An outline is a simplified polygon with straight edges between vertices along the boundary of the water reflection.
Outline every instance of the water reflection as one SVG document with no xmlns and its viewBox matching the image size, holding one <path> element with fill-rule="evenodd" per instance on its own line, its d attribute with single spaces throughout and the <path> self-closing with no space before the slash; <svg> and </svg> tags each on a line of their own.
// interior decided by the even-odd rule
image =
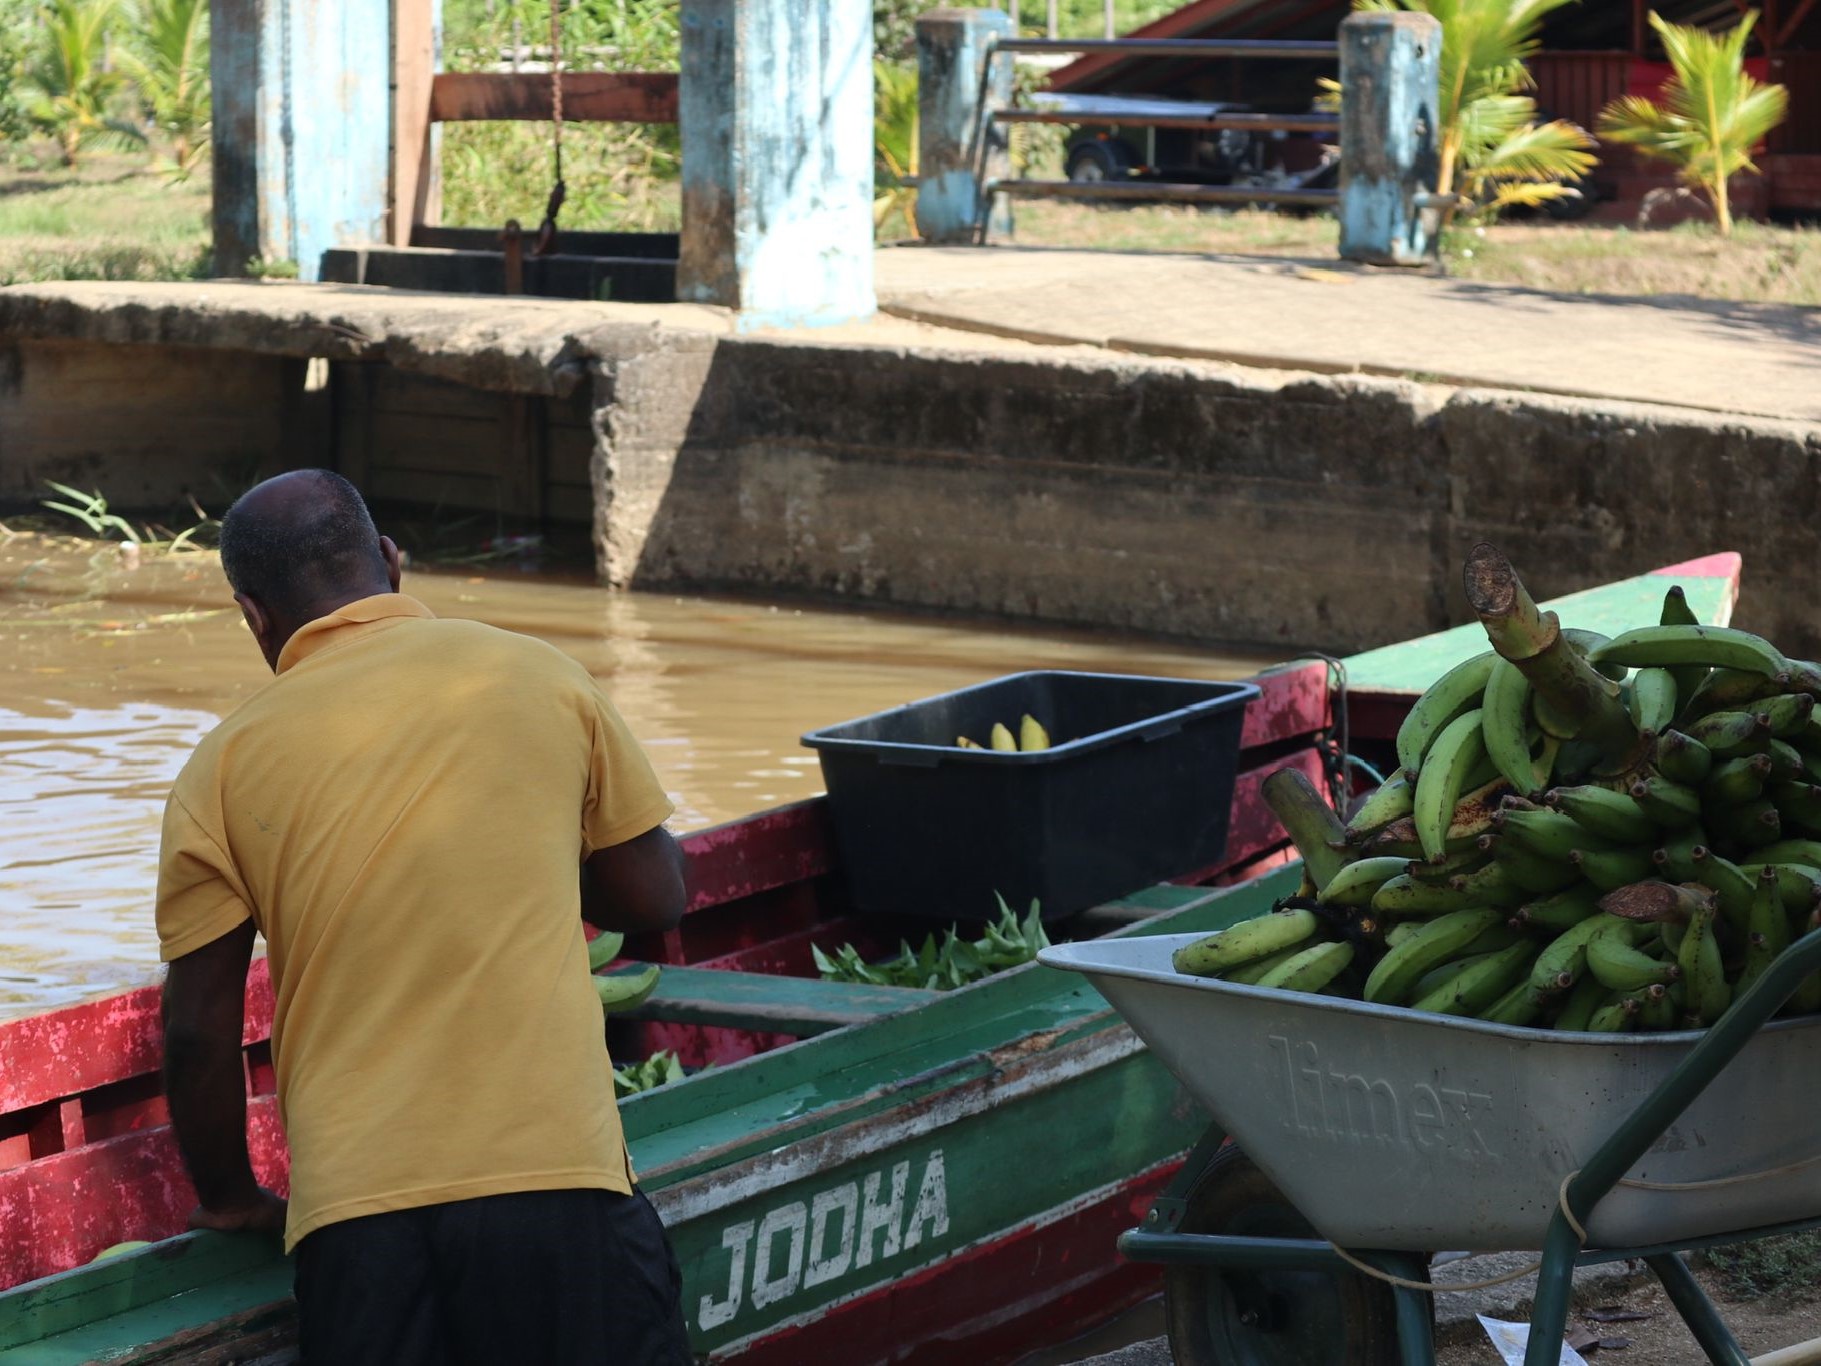
<svg viewBox="0 0 1821 1366">
<path fill-rule="evenodd" d="M 269 677 L 229 600 L 212 554 L 148 557 L 136 565 L 90 543 L 0 535 L 0 1018 L 151 980 L 157 971 L 151 907 L 162 805 L 170 783 L 196 740 Z M 411 574 L 405 586 L 440 615 L 472 618 L 546 638 L 599 676 L 650 754 L 678 809 L 676 829 L 694 829 L 821 791 L 817 759 L 797 744 L 803 731 L 1016 670 L 1055 667 L 1215 678 L 1249 675 L 1265 660 L 1091 634 L 1030 630 L 918 617 L 642 593 L 610 593 L 588 583 L 506 574 Z"/>
</svg>

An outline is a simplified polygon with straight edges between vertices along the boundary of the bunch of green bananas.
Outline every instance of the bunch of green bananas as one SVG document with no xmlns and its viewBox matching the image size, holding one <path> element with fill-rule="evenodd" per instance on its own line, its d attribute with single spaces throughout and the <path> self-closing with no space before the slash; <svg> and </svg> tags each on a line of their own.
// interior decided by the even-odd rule
<svg viewBox="0 0 1821 1366">
<path fill-rule="evenodd" d="M 1021 717 L 1019 732 L 1016 738 L 1008 727 L 1001 722 L 995 722 L 990 730 L 988 749 L 1000 752 L 1030 752 L 1049 749 L 1052 743 L 1046 728 L 1028 713 Z M 956 738 L 956 746 L 965 749 L 979 749 L 984 748 L 964 734 Z"/>
<path fill-rule="evenodd" d="M 662 973 L 658 964 L 648 964 L 636 971 L 600 975 L 600 970 L 618 957 L 624 947 L 624 935 L 616 932 L 603 932 L 590 942 L 588 948 L 589 969 L 604 1012 L 610 1014 L 630 1010 L 644 1003 L 654 992 Z"/>
<path fill-rule="evenodd" d="M 1304 857 L 1304 885 L 1270 913 L 1208 936 L 1176 952 L 1177 970 L 1260 986 L 1320 992 L 1521 1026 L 1604 1032 L 1707 1027 L 1789 944 L 1821 923 L 1821 665 L 1787 658 L 1757 635 L 1695 624 L 1680 588 L 1671 589 L 1660 622 L 1611 637 L 1560 630 L 1598 687 L 1610 684 L 1631 722 L 1590 743 L 1570 695 L 1544 696 L 1541 681 L 1562 677 L 1490 651 L 1451 669 L 1417 701 L 1396 738 L 1398 769 L 1342 823 L 1301 772 L 1283 769 L 1265 782 L 1265 795 Z M 1789 1001 L 1784 1013 L 1821 1011 L 1821 973 L 1812 974 Z"/>
</svg>

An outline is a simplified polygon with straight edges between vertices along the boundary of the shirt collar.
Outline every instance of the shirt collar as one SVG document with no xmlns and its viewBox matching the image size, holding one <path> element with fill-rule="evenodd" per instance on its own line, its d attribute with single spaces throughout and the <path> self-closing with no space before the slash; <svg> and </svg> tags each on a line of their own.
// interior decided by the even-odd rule
<svg viewBox="0 0 1821 1366">
<path fill-rule="evenodd" d="M 376 622 L 409 617 L 429 619 L 435 615 L 418 600 L 402 593 L 390 592 L 356 600 L 299 628 L 282 649 L 274 672 L 280 676 L 311 655 L 332 645 L 343 643 L 365 632 L 359 629 Z"/>
</svg>

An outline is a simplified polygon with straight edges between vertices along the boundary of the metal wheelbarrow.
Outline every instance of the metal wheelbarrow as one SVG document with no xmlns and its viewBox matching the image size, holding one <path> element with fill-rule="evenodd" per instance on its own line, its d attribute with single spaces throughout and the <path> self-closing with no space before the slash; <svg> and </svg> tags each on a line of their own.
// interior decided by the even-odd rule
<svg viewBox="0 0 1821 1366">
<path fill-rule="evenodd" d="M 1821 1074 L 1821 1015 L 1768 1023 L 1806 974 L 1821 969 L 1821 930 L 1795 943 L 1710 1030 L 1622 1036 L 1557 1033 L 1181 976 L 1170 955 L 1197 934 L 1102 939 L 1044 949 L 1042 963 L 1085 974 L 1215 1120 L 1170 1186 L 1118 1245 L 1129 1259 L 1165 1264 L 1169 1340 L 1179 1366 L 1434 1366 L 1432 1298 L 1424 1288 L 1433 1251 L 1542 1250 L 1526 1366 L 1557 1366 L 1575 1266 L 1639 1258 L 1651 1268 L 1710 1361 L 1749 1366 L 1749 1359 L 1678 1253 L 1821 1226 L 1821 1118 L 1808 1089 Z"/>
</svg>

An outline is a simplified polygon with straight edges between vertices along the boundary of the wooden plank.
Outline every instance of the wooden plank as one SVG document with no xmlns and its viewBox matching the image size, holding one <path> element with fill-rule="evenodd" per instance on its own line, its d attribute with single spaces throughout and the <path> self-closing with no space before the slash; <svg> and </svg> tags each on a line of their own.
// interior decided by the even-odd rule
<svg viewBox="0 0 1821 1366">
<path fill-rule="evenodd" d="M 727 902 L 830 872 L 834 866 L 833 838 L 824 798 L 813 798 L 684 836 L 680 842 L 689 862 L 689 909 L 694 910 Z"/>
<path fill-rule="evenodd" d="M 545 73 L 445 72 L 436 74 L 431 87 L 429 118 L 435 122 L 472 121 L 550 121 L 554 113 L 550 75 Z M 565 121 L 676 123 L 678 107 L 678 76 L 669 72 L 565 72 L 561 75 Z"/>
<path fill-rule="evenodd" d="M 432 84 L 435 76 L 437 0 L 392 0 L 391 129 L 389 148 L 390 173 L 387 200 L 386 240 L 393 245 L 409 245 L 414 224 L 435 220 L 440 210 L 440 180 L 434 149 L 435 130 L 429 114 Z"/>
<path fill-rule="evenodd" d="M 803 1038 L 906 1010 L 936 998 L 936 991 L 839 983 L 816 978 L 790 977 L 676 966 L 665 967 L 656 990 L 644 1005 L 625 1014 L 628 1019 L 750 1028 Z M 642 970 L 641 965 L 622 970 L 625 975 Z"/>
<path fill-rule="evenodd" d="M 72 1149 L 0 1173 L 0 1225 L 8 1234 L 0 1243 L 0 1286 L 16 1286 L 75 1266 L 80 1271 L 101 1249 L 128 1239 L 167 1239 L 182 1232 L 195 1199 L 169 1127 L 161 1125 Z M 248 1145 L 258 1179 L 282 1194 L 288 1190 L 288 1153 L 278 1121 L 276 1097 L 262 1096 L 248 1101 Z M 13 1332 L 13 1292 L 0 1296 L 0 1331 Z"/>
<path fill-rule="evenodd" d="M 1250 680 L 1258 686 L 1261 694 L 1248 705 L 1241 737 L 1241 750 L 1274 744 L 1326 728 L 1331 720 L 1327 665 L 1319 661 L 1287 664 L 1264 672 Z"/>
</svg>

